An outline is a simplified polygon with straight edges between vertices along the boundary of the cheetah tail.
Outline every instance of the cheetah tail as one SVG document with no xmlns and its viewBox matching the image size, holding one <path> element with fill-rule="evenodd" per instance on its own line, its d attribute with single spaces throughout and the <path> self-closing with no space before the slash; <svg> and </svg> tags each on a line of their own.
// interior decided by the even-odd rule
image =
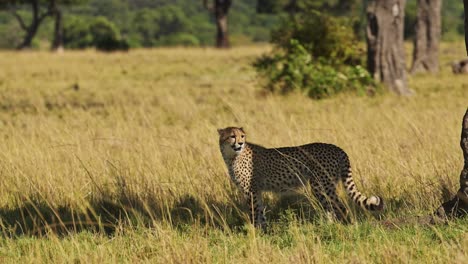
<svg viewBox="0 0 468 264">
<path fill-rule="evenodd" d="M 353 179 L 352 175 L 352 171 L 349 165 L 347 171 L 343 174 L 343 178 L 342 178 L 346 192 L 357 205 L 364 209 L 372 211 L 379 211 L 383 210 L 384 206 L 384 202 L 382 198 L 378 196 L 373 196 L 367 197 L 360 192 L 358 190 Z"/>
</svg>

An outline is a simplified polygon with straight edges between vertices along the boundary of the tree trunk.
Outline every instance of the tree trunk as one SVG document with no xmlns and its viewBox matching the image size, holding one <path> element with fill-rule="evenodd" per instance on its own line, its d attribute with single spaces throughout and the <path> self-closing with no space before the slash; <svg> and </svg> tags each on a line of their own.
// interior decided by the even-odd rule
<svg viewBox="0 0 468 264">
<path fill-rule="evenodd" d="M 232 0 L 215 0 L 214 3 L 214 11 L 216 22 L 217 29 L 216 42 L 216 47 L 221 48 L 227 48 L 231 45 L 229 44 L 228 31 L 228 24 L 227 17 L 229 9 L 231 5 Z"/>
<path fill-rule="evenodd" d="M 45 18 L 46 17 L 50 15 L 50 13 L 48 9 L 44 14 L 40 14 L 39 0 L 33 0 L 31 1 L 30 1 L 32 9 L 32 20 L 30 25 L 28 26 L 26 25 L 20 15 L 14 11 L 13 14 L 17 19 L 20 24 L 21 28 L 26 32 L 26 34 L 22 42 L 17 48 L 19 50 L 25 49 L 26 48 L 30 48 L 33 40 L 37 32 L 40 25 Z"/>
<path fill-rule="evenodd" d="M 464 166 L 461 172 L 459 181 L 460 187 L 455 196 L 450 200 L 444 203 L 436 210 L 435 215 L 439 217 L 445 218 L 449 217 L 449 218 L 466 216 L 468 213 L 468 109 L 467 109 L 464 116 L 462 123 L 462 130 L 461 135 L 460 146 L 462 150 L 464 158 Z M 467 15 L 468 7 L 468 0 L 464 0 L 464 8 L 465 18 L 464 22 L 465 30 L 465 46 L 468 55 L 468 19 Z"/>
<path fill-rule="evenodd" d="M 368 70 L 375 80 L 382 82 L 392 91 L 401 95 L 409 95 L 413 93 L 407 86 L 406 70 L 405 63 L 405 55 L 403 43 L 403 29 L 405 5 L 406 0 L 369 0 L 367 8 L 367 14 L 368 24 L 366 30 L 368 56 L 367 61 Z"/>
<path fill-rule="evenodd" d="M 468 16 L 466 15 L 468 10 L 468 0 L 464 0 L 464 12 L 465 16 L 464 21 L 465 41 L 465 45 L 467 53 L 468 56 Z"/>
<path fill-rule="evenodd" d="M 55 23 L 54 28 L 54 38 L 53 40 L 51 49 L 54 51 L 58 52 L 62 52 L 63 50 L 63 27 L 62 12 L 56 5 L 54 8 Z"/>
<path fill-rule="evenodd" d="M 33 40 L 36 34 L 38 29 L 38 25 L 36 22 L 32 22 L 32 23 L 26 32 L 26 34 L 23 40 L 19 46 L 17 48 L 18 50 L 22 50 L 27 48 L 31 48 L 32 44 L 32 40 Z"/>
<path fill-rule="evenodd" d="M 32 20 L 30 25 L 26 28 L 25 27 L 26 34 L 23 40 L 23 42 L 16 48 L 19 50 L 26 48 L 30 48 L 31 47 L 32 41 L 37 32 L 39 25 L 39 5 L 38 1 L 31 1 L 32 9 Z"/>
<path fill-rule="evenodd" d="M 439 68 L 438 54 L 441 31 L 441 0 L 418 0 L 417 20 L 415 30 L 413 57 L 413 63 L 411 69 L 411 73 L 425 72 L 428 71 L 432 73 L 438 72 Z"/>
<path fill-rule="evenodd" d="M 457 195 L 460 199 L 464 201 L 465 208 L 468 208 L 468 108 L 465 114 L 462 125 L 462 131 L 460 145 L 462 149 L 464 158 L 464 167 L 461 173 L 460 178 L 460 188 L 457 194 Z"/>
<path fill-rule="evenodd" d="M 442 204 L 436 211 L 436 215 L 440 217 L 449 217 L 451 218 L 464 216 L 468 214 L 468 109 L 467 109 L 462 122 L 462 128 L 460 145 L 463 153 L 464 159 L 464 166 L 461 172 L 460 177 L 460 188 L 454 198 Z"/>
</svg>

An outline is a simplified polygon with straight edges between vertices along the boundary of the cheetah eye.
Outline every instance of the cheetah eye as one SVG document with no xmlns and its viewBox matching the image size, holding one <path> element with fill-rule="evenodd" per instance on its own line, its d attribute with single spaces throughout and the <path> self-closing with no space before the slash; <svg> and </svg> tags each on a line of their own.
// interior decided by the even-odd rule
<svg viewBox="0 0 468 264">
<path fill-rule="evenodd" d="M 245 136 L 246 135 L 242 135 L 241 138 L 244 138 Z"/>
<path fill-rule="evenodd" d="M 235 137 L 235 135 L 232 135 L 232 136 L 229 137 L 232 138 L 234 139 Z"/>
</svg>

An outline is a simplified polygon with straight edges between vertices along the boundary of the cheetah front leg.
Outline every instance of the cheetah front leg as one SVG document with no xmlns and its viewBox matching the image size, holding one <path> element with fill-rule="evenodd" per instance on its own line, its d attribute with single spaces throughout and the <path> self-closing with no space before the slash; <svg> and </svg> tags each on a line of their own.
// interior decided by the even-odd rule
<svg viewBox="0 0 468 264">
<path fill-rule="evenodd" d="M 257 191 L 252 191 L 246 194 L 250 211 L 250 216 L 252 221 L 255 226 L 255 227 L 260 228 L 264 230 L 266 227 L 266 219 L 264 209 L 265 209 L 263 203 L 262 193 Z"/>
</svg>

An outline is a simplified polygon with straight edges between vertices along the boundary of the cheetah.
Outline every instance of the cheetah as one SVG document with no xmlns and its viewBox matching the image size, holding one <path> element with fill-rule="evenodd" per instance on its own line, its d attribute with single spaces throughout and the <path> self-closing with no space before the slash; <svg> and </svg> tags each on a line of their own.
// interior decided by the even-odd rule
<svg viewBox="0 0 468 264">
<path fill-rule="evenodd" d="M 231 179 L 240 189 L 248 201 L 251 212 L 251 219 L 256 227 L 265 228 L 266 222 L 262 197 L 262 191 L 283 192 L 291 191 L 300 187 L 310 184 L 315 196 L 329 217 L 340 220 L 346 218 L 347 211 L 336 192 L 337 184 L 342 181 L 348 195 L 361 208 L 372 211 L 381 211 L 384 206 L 383 199 L 378 196 L 367 197 L 358 191 L 353 179 L 349 158 L 343 150 L 335 145 L 323 143 L 313 143 L 300 146 L 275 148 L 266 148 L 246 141 L 246 133 L 242 127 L 229 127 L 222 129 L 218 129 L 220 149 Z"/>
</svg>

